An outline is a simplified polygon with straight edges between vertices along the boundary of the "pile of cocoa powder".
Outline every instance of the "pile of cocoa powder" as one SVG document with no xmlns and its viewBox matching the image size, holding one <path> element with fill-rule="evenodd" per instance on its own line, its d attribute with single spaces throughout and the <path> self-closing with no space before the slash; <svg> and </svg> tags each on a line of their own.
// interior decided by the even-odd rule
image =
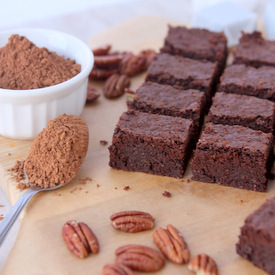
<svg viewBox="0 0 275 275">
<path fill-rule="evenodd" d="M 0 88 L 18 90 L 42 88 L 58 84 L 67 80 L 68 80 L 79 73 L 82 65 L 76 64 L 74 60 L 66 59 L 62 56 L 58 56 L 55 52 L 51 52 L 45 48 L 39 48 L 25 37 L 15 34 L 9 37 L 8 43 L 4 47 L 0 48 Z"/>
<path fill-rule="evenodd" d="M 88 127 L 84 120 L 77 116 L 64 114 L 50 121 L 45 129 L 39 133 L 32 144 L 29 155 L 25 161 L 24 166 L 25 171 L 31 184 L 39 186 L 43 188 L 53 187 L 60 184 L 63 185 L 69 183 L 78 171 L 87 153 L 89 136 Z"/>
</svg>

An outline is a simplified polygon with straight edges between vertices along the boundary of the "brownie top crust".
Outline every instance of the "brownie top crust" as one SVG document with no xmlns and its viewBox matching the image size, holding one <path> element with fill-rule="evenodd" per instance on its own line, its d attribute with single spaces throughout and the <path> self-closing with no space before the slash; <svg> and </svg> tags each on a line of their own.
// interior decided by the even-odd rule
<svg viewBox="0 0 275 275">
<path fill-rule="evenodd" d="M 249 150 L 251 152 L 259 152 L 265 155 L 268 154 L 271 138 L 272 140 L 272 133 L 268 134 L 248 128 L 240 126 L 235 126 L 223 125 L 219 124 L 207 123 L 204 129 L 197 145 L 198 148 L 207 148 L 211 146 L 216 148 Z"/>
<path fill-rule="evenodd" d="M 178 54 L 182 54 L 191 58 L 199 59 L 206 59 L 213 62 L 224 58 L 227 40 L 223 32 L 213 32 L 205 29 L 195 28 L 187 28 L 183 26 L 169 26 L 168 33 L 165 39 L 164 47 L 160 50 L 167 53 L 165 46 L 171 47 L 172 51 Z"/>
<path fill-rule="evenodd" d="M 275 66 L 275 41 L 265 40 L 262 36 L 261 32 L 256 31 L 250 34 L 248 33 L 243 33 L 241 39 L 240 37 L 240 42 L 237 47 L 235 54 L 235 61 L 239 62 L 243 61 L 244 62 L 251 62 L 256 61 L 255 64 L 263 63 L 263 64 Z"/>
<path fill-rule="evenodd" d="M 205 93 L 198 90 L 192 89 L 185 90 L 173 88 L 172 86 L 168 85 L 161 84 L 149 82 L 145 82 L 137 91 L 134 100 L 141 103 L 149 104 L 157 108 L 171 108 L 177 111 L 187 111 L 187 110 L 195 112 L 200 110 L 201 106 L 204 102 L 205 98 Z"/>
<path fill-rule="evenodd" d="M 274 197 L 270 199 L 269 199 L 254 212 L 247 217 L 244 224 L 254 227 L 256 231 L 257 230 L 265 231 L 271 237 L 274 242 L 275 240 L 275 197 Z"/>
<path fill-rule="evenodd" d="M 201 61 L 183 57 L 179 56 L 174 56 L 165 53 L 158 54 L 156 58 L 149 68 L 146 76 L 156 76 L 164 74 L 168 77 L 171 75 L 175 78 L 180 79 L 187 79 L 189 78 L 208 81 L 211 81 L 216 68 L 216 63 L 205 61 Z"/>
<path fill-rule="evenodd" d="M 117 126 L 121 131 L 128 133 L 145 136 L 151 138 L 155 138 L 166 139 L 170 140 L 169 142 L 179 141 L 182 142 L 188 138 L 190 133 L 190 130 L 192 126 L 192 120 L 176 117 L 166 116 L 140 112 L 131 110 L 131 111 L 124 112 L 121 116 Z"/>
<path fill-rule="evenodd" d="M 275 68 L 271 67 L 265 66 L 259 68 L 249 67 L 242 64 L 231 65 L 227 67 L 222 75 L 221 80 L 220 86 L 222 86 L 234 84 L 234 85 L 248 87 L 246 86 L 254 87 L 254 89 L 266 89 L 275 88 L 275 81 L 274 83 L 275 75 Z"/>
<path fill-rule="evenodd" d="M 258 116 L 271 117 L 273 116 L 275 108 L 275 104 L 269 100 L 257 98 L 256 97 L 243 95 L 219 92 L 215 95 L 210 111 L 210 115 L 219 116 L 241 117 L 244 118 L 257 118 Z"/>
</svg>

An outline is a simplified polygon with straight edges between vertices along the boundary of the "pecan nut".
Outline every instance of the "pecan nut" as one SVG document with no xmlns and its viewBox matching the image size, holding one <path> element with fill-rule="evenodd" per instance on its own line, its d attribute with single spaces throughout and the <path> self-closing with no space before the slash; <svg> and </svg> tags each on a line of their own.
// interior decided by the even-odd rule
<svg viewBox="0 0 275 275">
<path fill-rule="evenodd" d="M 111 54 L 109 55 L 99 56 L 95 56 L 94 59 L 94 61 L 96 68 L 104 68 L 109 69 L 117 67 L 115 68 L 117 68 L 120 63 L 122 59 L 122 55 L 118 54 Z"/>
<path fill-rule="evenodd" d="M 114 263 L 116 264 L 108 264 L 103 267 L 102 271 L 102 275 L 133 275 L 135 274 L 131 269 L 126 266 L 122 264 Z"/>
<path fill-rule="evenodd" d="M 146 50 L 142 50 L 140 53 L 140 54 L 145 56 L 146 60 L 146 65 L 145 63 L 146 70 L 149 67 L 156 57 L 156 55 L 157 55 L 155 50 L 148 49 Z"/>
<path fill-rule="evenodd" d="M 100 94 L 97 89 L 93 87 L 90 85 L 89 84 L 87 90 L 86 103 L 91 103 L 95 101 L 100 95 Z"/>
<path fill-rule="evenodd" d="M 172 225 L 168 224 L 166 229 L 161 228 L 161 227 L 156 229 L 153 234 L 153 239 L 155 243 L 163 254 L 171 261 L 175 263 L 180 264 L 186 263 L 189 261 L 190 257 L 190 252 L 186 243 L 183 237 L 179 231 Z"/>
<path fill-rule="evenodd" d="M 116 262 L 120 264 L 123 264 L 132 269 L 135 270 L 143 272 L 152 272 L 160 270 L 164 265 L 166 263 L 162 254 L 156 250 L 147 246 L 131 244 L 130 245 L 126 245 L 119 248 L 115 251 L 116 257 Z"/>
<path fill-rule="evenodd" d="M 194 272 L 196 272 L 196 274 L 205 275 L 218 275 L 218 271 L 217 266 L 214 260 L 209 256 L 205 254 L 200 254 L 191 259 L 191 260 L 188 265 L 188 269 Z"/>
<path fill-rule="evenodd" d="M 94 56 L 107 55 L 111 49 L 111 45 L 110 44 L 106 44 L 92 50 L 92 51 L 94 55 Z"/>
<path fill-rule="evenodd" d="M 95 235 L 92 230 L 88 227 L 88 225 L 82 222 L 77 222 L 73 220 L 69 221 L 67 221 L 64 225 L 62 229 L 62 235 L 68 249 L 75 255 L 80 258 L 84 258 L 87 257 L 90 252 L 96 255 L 99 251 L 99 244 L 97 239 Z"/>
<path fill-rule="evenodd" d="M 105 69 L 94 67 L 89 76 L 89 79 L 92 80 L 105 80 L 114 74 L 115 74 L 119 71 L 118 70 L 117 68 L 108 69 Z"/>
<path fill-rule="evenodd" d="M 133 76 L 145 70 L 146 68 L 146 59 L 145 55 L 142 54 L 136 55 L 129 53 L 131 54 L 126 54 L 123 58 L 120 64 L 119 71 L 122 74 L 124 74 L 128 76 Z"/>
<path fill-rule="evenodd" d="M 140 211 L 122 211 L 112 215 L 110 218 L 111 219 L 113 228 L 126 232 L 134 233 L 146 230 L 152 229 L 154 226 L 154 218 L 148 213 Z"/>
<path fill-rule="evenodd" d="M 121 96 L 124 92 L 126 87 L 127 88 L 128 88 L 130 84 L 130 79 L 125 75 L 114 74 L 107 79 L 103 87 L 103 93 L 106 98 L 113 98 Z"/>
</svg>

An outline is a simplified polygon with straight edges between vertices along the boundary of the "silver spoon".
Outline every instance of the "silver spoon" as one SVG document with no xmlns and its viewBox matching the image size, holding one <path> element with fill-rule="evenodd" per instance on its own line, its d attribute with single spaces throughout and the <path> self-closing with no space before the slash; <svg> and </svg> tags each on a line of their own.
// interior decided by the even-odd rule
<svg viewBox="0 0 275 275">
<path fill-rule="evenodd" d="M 7 235 L 10 230 L 20 214 L 25 207 L 33 196 L 37 194 L 38 192 L 43 191 L 47 191 L 54 190 L 63 186 L 63 185 L 60 184 L 53 187 L 48 188 L 44 188 L 37 186 L 34 185 L 32 186 L 29 181 L 26 172 L 24 172 L 26 178 L 30 185 L 30 187 L 18 200 L 10 210 L 3 220 L 1 221 L 0 226 L 0 246 L 1 246 Z"/>
</svg>

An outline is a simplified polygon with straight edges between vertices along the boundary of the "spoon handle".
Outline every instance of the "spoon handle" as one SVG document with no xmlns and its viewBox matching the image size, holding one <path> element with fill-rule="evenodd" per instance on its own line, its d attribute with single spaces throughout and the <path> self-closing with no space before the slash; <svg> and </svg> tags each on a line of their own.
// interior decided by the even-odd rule
<svg viewBox="0 0 275 275">
<path fill-rule="evenodd" d="M 17 219 L 21 212 L 27 204 L 29 201 L 39 190 L 35 190 L 29 189 L 21 196 L 5 217 L 0 223 L 0 246 L 1 246 L 6 237 L 6 236 L 14 223 Z"/>
</svg>

